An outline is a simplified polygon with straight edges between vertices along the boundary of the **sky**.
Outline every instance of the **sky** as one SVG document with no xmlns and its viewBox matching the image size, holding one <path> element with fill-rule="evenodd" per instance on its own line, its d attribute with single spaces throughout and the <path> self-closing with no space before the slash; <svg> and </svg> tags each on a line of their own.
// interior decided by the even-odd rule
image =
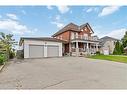
<svg viewBox="0 0 127 95">
<path fill-rule="evenodd" d="M 55 33 L 63 27 L 68 24 L 72 22 L 78 25 L 83 25 L 81 24 L 89 23 L 91 27 L 94 31 L 94 35 L 96 35 L 100 38 L 106 36 L 115 37 L 113 38 L 121 39 L 123 36 L 127 28 L 127 7 L 125 6 L 0 6 L 0 32 L 3 32 L 7 34 L 9 33 L 13 34 L 16 41 L 19 41 L 20 37 L 49 37 Z"/>
</svg>

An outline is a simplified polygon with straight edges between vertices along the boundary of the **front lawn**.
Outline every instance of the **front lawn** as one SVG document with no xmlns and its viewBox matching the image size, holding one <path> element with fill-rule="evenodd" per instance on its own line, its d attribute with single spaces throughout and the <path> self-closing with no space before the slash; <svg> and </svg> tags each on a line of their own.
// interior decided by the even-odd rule
<svg viewBox="0 0 127 95">
<path fill-rule="evenodd" d="M 127 56 L 123 56 L 111 55 L 94 55 L 89 57 L 90 58 L 96 59 L 107 60 L 111 61 L 120 62 L 127 63 Z"/>
</svg>

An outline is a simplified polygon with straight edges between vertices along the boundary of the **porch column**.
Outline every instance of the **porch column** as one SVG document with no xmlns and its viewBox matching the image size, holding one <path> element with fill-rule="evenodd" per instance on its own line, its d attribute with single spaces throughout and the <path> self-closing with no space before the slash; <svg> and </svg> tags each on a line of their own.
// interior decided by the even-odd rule
<svg viewBox="0 0 127 95">
<path fill-rule="evenodd" d="M 88 54 L 89 52 L 89 46 L 88 45 L 89 45 L 87 41 L 87 52 Z"/>
<path fill-rule="evenodd" d="M 94 53 L 96 53 L 95 47 L 95 43 L 94 46 Z"/>
<path fill-rule="evenodd" d="M 98 51 L 98 44 L 96 44 L 96 51 Z"/>
<path fill-rule="evenodd" d="M 71 55 L 71 41 L 69 44 L 69 55 Z"/>
<path fill-rule="evenodd" d="M 90 44 L 90 51 L 89 49 L 91 55 L 91 42 Z"/>
<path fill-rule="evenodd" d="M 78 56 L 79 52 L 78 42 L 76 40 L 76 56 Z"/>
<path fill-rule="evenodd" d="M 84 50 L 86 53 L 86 47 L 85 43 L 83 43 L 84 45 Z"/>
</svg>

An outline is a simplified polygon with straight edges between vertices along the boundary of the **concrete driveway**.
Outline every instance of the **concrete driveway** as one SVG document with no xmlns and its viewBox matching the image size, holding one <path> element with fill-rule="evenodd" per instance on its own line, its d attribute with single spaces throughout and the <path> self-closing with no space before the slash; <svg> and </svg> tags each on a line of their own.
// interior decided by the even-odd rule
<svg viewBox="0 0 127 95">
<path fill-rule="evenodd" d="M 127 87 L 127 64 L 114 62 L 101 60 L 89 59 L 82 57 L 63 57 L 61 58 L 55 58 L 35 59 L 28 59 L 20 61 L 15 61 L 5 68 L 3 70 L 0 74 L 0 89 L 126 89 Z"/>
</svg>

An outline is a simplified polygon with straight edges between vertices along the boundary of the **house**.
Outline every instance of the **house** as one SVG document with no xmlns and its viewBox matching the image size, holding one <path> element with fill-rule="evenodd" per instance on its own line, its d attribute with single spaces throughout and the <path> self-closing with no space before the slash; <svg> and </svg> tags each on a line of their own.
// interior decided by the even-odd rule
<svg viewBox="0 0 127 95">
<path fill-rule="evenodd" d="M 89 24 L 87 23 L 80 26 L 77 25 L 73 23 L 71 23 L 67 25 L 63 28 L 51 36 L 58 39 L 63 40 L 67 42 L 68 43 L 64 44 L 64 51 L 63 49 L 64 54 L 72 55 L 77 56 L 88 54 L 93 54 L 97 52 L 95 51 L 99 51 L 100 48 L 99 44 L 99 40 L 97 36 L 93 36 L 91 35 L 95 33 L 94 32 Z"/>
<path fill-rule="evenodd" d="M 127 45 L 124 49 L 125 54 L 127 55 Z"/>
<path fill-rule="evenodd" d="M 40 37 L 34 38 L 22 37 L 19 42 L 20 50 L 23 50 L 24 54 L 24 58 L 34 58 L 51 57 L 59 57 L 63 55 L 78 56 L 80 56 L 88 54 L 93 54 L 100 50 L 99 40 L 97 36 L 91 36 L 95 33 L 94 32 L 89 24 L 87 23 L 79 26 L 73 23 L 70 23 L 64 27 L 50 37 Z"/>
<path fill-rule="evenodd" d="M 114 50 L 115 46 L 115 43 L 119 40 L 111 37 L 106 36 L 100 39 L 101 51 L 100 49 L 101 53 L 108 55 L 108 54 L 112 54 Z"/>
</svg>

